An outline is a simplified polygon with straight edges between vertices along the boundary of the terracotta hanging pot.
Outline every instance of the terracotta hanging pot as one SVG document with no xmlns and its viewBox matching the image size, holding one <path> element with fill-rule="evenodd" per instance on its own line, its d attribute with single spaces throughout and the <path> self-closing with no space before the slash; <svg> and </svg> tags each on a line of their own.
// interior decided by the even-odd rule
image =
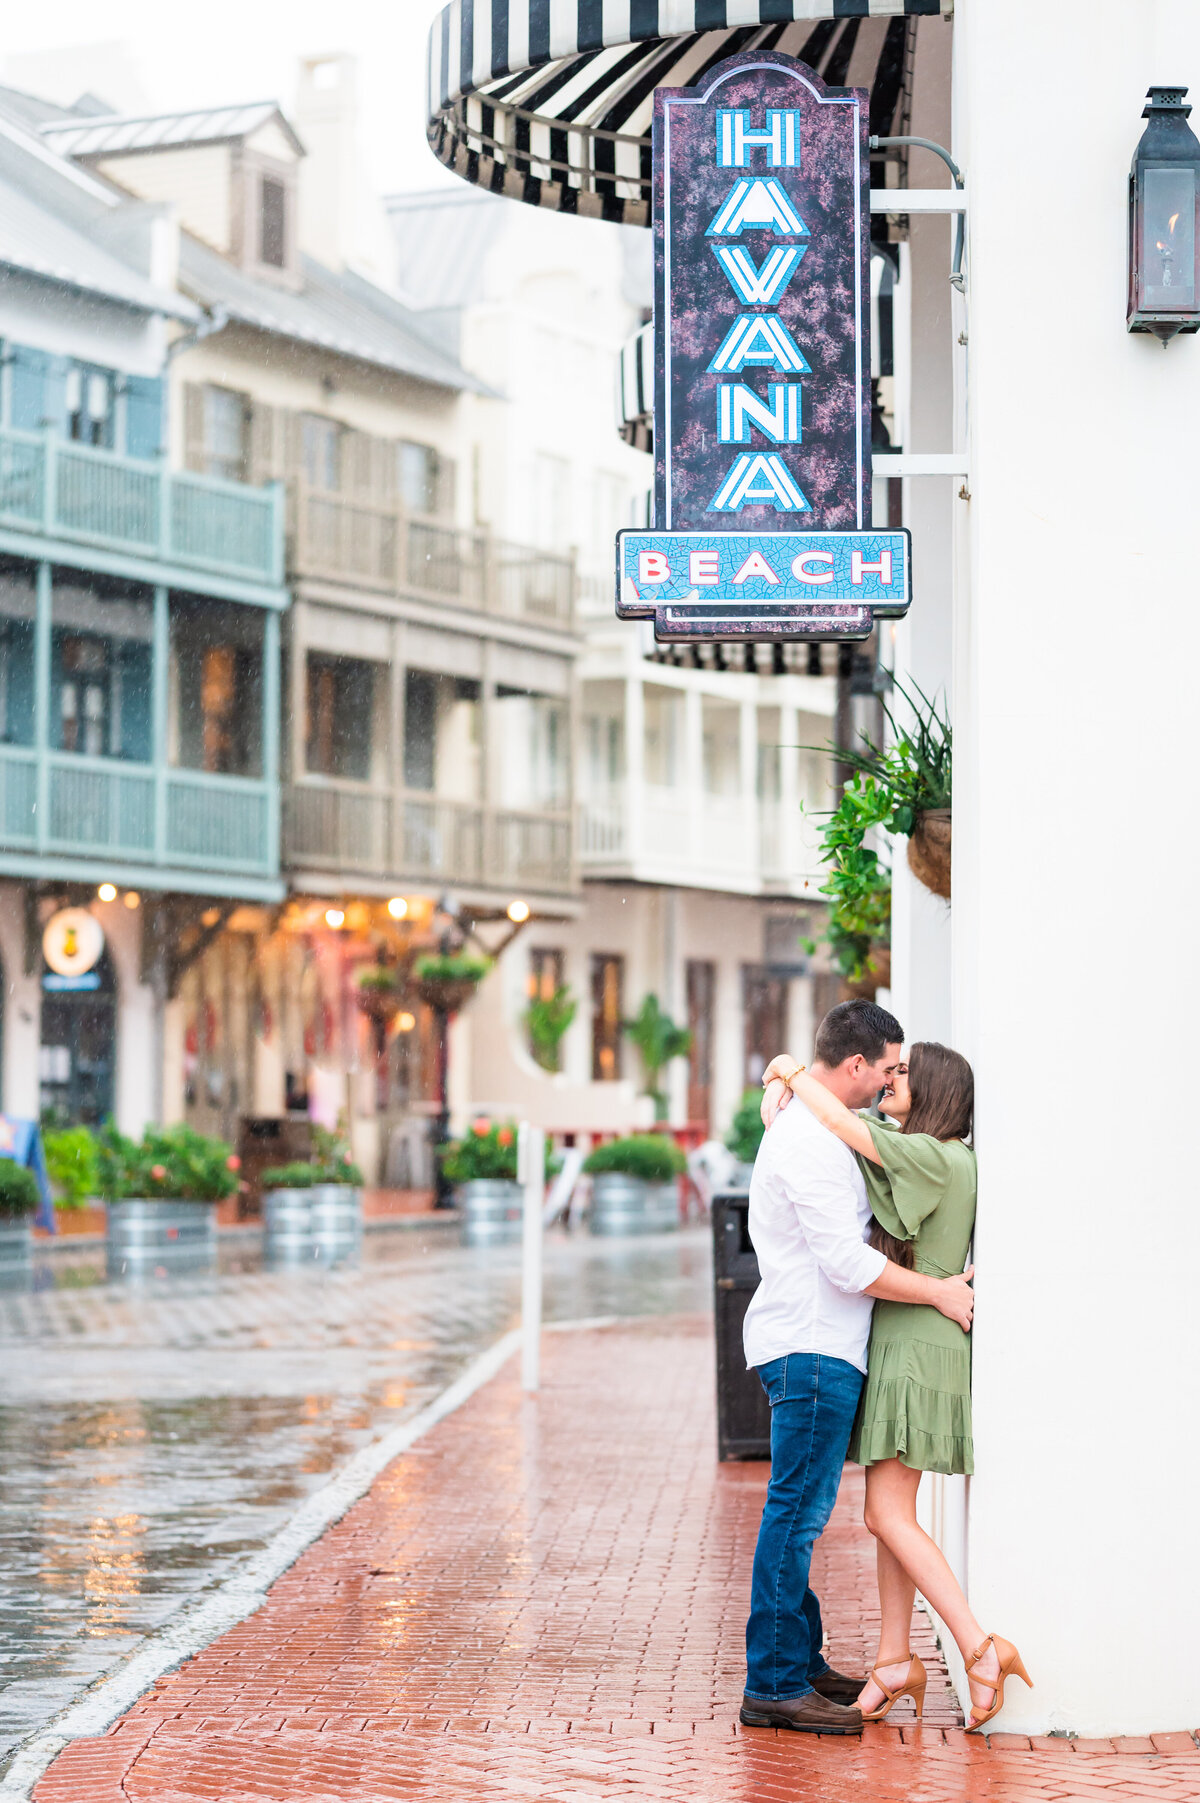
<svg viewBox="0 0 1200 1803">
<path fill-rule="evenodd" d="M 919 812 L 914 830 L 909 839 L 907 856 L 909 867 L 921 883 L 935 894 L 947 900 L 951 898 L 951 809 L 933 809 Z"/>
<path fill-rule="evenodd" d="M 355 1001 L 359 1010 L 373 1020 L 388 1022 L 404 1009 L 406 993 L 399 987 L 383 988 L 362 985 L 355 990 Z"/>
<path fill-rule="evenodd" d="M 891 951 L 889 946 L 872 947 L 862 977 L 852 982 L 848 980 L 843 982 L 844 999 L 872 999 L 878 989 L 890 988 L 891 978 Z"/>
<path fill-rule="evenodd" d="M 467 977 L 446 977 L 430 976 L 417 978 L 416 989 L 420 999 L 435 1010 L 448 1015 L 456 1014 L 470 999 L 478 985 L 475 979 Z"/>
</svg>

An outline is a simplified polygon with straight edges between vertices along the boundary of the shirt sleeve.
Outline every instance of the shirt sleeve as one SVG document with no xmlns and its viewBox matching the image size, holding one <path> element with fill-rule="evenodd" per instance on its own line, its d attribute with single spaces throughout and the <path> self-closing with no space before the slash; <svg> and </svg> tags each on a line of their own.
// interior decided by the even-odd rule
<svg viewBox="0 0 1200 1803">
<path fill-rule="evenodd" d="M 861 1161 L 874 1215 L 888 1232 L 903 1240 L 914 1239 L 923 1221 L 938 1207 L 945 1195 L 958 1161 L 972 1154 L 958 1142 L 941 1142 L 927 1134 L 906 1135 L 870 1118 L 865 1121 L 882 1164 Z"/>
<path fill-rule="evenodd" d="M 807 1244 L 823 1274 L 840 1292 L 859 1295 L 878 1279 L 888 1262 L 884 1254 L 863 1241 L 850 1178 L 835 1165 L 810 1155 L 805 1157 L 801 1167 L 779 1172 L 783 1189 L 795 1210 Z"/>
</svg>

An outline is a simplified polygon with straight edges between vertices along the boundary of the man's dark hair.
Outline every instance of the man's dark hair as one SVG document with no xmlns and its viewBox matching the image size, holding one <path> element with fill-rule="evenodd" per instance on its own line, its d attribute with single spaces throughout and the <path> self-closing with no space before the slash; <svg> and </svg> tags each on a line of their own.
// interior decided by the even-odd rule
<svg viewBox="0 0 1200 1803">
<path fill-rule="evenodd" d="M 833 1069 L 850 1057 L 860 1055 L 870 1064 L 882 1057 L 886 1045 L 903 1043 L 903 1029 L 892 1014 L 865 999 L 854 999 L 839 1004 L 827 1013 L 817 1030 L 814 1049 L 814 1058 L 828 1069 Z"/>
</svg>

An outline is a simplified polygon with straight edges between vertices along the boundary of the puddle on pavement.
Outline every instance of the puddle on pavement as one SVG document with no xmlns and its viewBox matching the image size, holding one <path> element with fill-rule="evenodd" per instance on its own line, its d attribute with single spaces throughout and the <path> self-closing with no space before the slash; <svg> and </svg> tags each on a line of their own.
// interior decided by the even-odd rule
<svg viewBox="0 0 1200 1803">
<path fill-rule="evenodd" d="M 521 1247 L 463 1248 L 445 1230 L 367 1235 L 358 1259 L 332 1267 L 267 1268 L 254 1240 L 220 1248 L 217 1268 L 140 1273 L 134 1281 L 109 1281 L 102 1248 L 36 1255 L 29 1286 L 0 1292 L 0 1760 L 200 1589 L 226 1577 L 280 1527 L 300 1499 L 365 1442 L 415 1412 L 448 1384 L 468 1360 L 517 1321 Z M 704 1311 L 712 1299 L 707 1231 L 605 1242 L 579 1234 L 547 1236 L 545 1271 L 546 1319 Z"/>
</svg>

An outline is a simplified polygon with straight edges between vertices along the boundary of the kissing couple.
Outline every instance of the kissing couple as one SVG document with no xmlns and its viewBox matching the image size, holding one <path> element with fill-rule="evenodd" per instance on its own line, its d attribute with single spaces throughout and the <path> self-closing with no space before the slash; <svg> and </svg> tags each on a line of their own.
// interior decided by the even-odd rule
<svg viewBox="0 0 1200 1803">
<path fill-rule="evenodd" d="M 972 1070 L 961 1055 L 937 1043 L 916 1043 L 903 1061 L 903 1030 L 892 1014 L 863 999 L 835 1006 L 819 1025 L 810 1071 L 785 1054 L 774 1058 L 764 1074 L 764 1134 L 750 1185 L 749 1230 L 762 1276 L 744 1321 L 744 1355 L 763 1383 L 771 1411 L 771 1476 L 753 1564 L 742 1724 L 833 1734 L 856 1733 L 907 1694 L 922 1712 L 927 1672 L 908 1644 L 917 1589 L 953 1634 L 966 1665 L 973 1700 L 969 1729 L 981 1729 L 1000 1711 L 1010 1674 L 1030 1682 L 1015 1646 L 981 1627 L 941 1550 L 917 1523 L 916 1500 L 922 1472 L 971 1473 L 970 1338 L 974 1301 L 968 1258 L 976 1205 Z M 809 1582 L 812 1548 L 832 1513 L 845 1457 L 867 1466 L 864 1519 L 876 1540 L 881 1629 L 876 1663 L 868 1678 L 837 1673 L 824 1661 L 820 1607 Z M 878 1097 L 879 1116 L 861 1112 Z"/>
</svg>

